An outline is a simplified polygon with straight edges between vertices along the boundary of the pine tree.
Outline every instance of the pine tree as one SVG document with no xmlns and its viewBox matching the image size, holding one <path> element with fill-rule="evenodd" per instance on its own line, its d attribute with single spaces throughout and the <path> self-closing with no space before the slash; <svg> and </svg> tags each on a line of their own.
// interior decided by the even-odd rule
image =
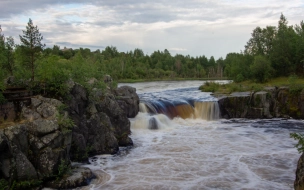
<svg viewBox="0 0 304 190">
<path fill-rule="evenodd" d="M 43 37 L 39 31 L 38 27 L 33 25 L 33 23 L 31 19 L 29 19 L 29 21 L 26 27 L 26 30 L 23 30 L 23 36 L 19 35 L 21 43 L 22 52 L 23 56 L 23 62 L 24 66 L 30 69 L 31 75 L 31 81 L 34 81 L 35 77 L 35 71 L 37 66 L 36 63 L 37 60 L 40 56 L 45 44 L 40 43 L 43 39 Z"/>
</svg>

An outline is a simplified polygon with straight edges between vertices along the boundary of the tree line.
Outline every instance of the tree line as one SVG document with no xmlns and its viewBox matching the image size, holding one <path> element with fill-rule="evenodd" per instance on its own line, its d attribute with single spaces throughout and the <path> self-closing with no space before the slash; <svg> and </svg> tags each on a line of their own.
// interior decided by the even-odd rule
<svg viewBox="0 0 304 190">
<path fill-rule="evenodd" d="M 266 28 L 256 27 L 253 31 L 249 40 L 245 46 L 244 52 L 227 54 L 225 58 L 220 58 L 216 60 L 212 55 L 209 59 L 205 55 L 195 57 L 179 54 L 173 55 L 166 49 L 162 51 L 157 50 L 150 55 L 144 54 L 143 50 L 137 48 L 127 52 L 119 52 L 116 47 L 108 46 L 103 50 L 92 51 L 87 48 L 72 49 L 55 45 L 51 48 L 46 48 L 42 41 L 44 39 L 37 26 L 34 26 L 33 22 L 30 18 L 26 28 L 19 37 L 20 39 L 20 44 L 15 44 L 13 37 L 6 37 L 0 33 L 0 64 L 1 68 L 0 77 L 0 90 L 5 88 L 3 80 L 9 76 L 14 76 L 14 81 L 20 85 L 29 84 L 41 84 L 45 85 L 50 89 L 59 89 L 64 88 L 62 84 L 69 79 L 84 84 L 93 77 L 102 82 L 103 75 L 107 74 L 111 75 L 115 80 L 130 79 L 161 79 L 190 78 L 215 78 L 228 77 L 237 82 L 250 79 L 259 82 L 264 82 L 273 77 L 288 76 L 292 74 L 303 76 L 304 72 L 304 24 L 302 20 L 299 25 L 289 26 L 287 20 L 282 13 L 277 26 L 266 26 Z"/>
</svg>

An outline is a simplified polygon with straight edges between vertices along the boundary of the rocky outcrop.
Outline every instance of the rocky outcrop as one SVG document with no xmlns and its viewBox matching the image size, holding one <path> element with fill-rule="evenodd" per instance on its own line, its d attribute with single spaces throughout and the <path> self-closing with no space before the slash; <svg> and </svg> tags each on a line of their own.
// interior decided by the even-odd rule
<svg viewBox="0 0 304 190">
<path fill-rule="evenodd" d="M 108 90 L 93 89 L 89 95 L 84 87 L 76 83 L 71 83 L 70 86 L 71 90 L 68 99 L 65 101 L 69 108 L 69 114 L 76 126 L 73 129 L 73 135 L 71 155 L 72 160 L 80 161 L 84 161 L 88 159 L 88 156 L 99 154 L 114 154 L 119 150 L 119 146 L 129 146 L 134 144 L 129 137 L 130 132 L 130 122 L 127 116 L 135 116 L 138 112 L 138 107 L 139 101 L 135 98 L 138 97 L 134 89 L 130 87 L 126 87 L 120 90 L 114 90 L 114 94 Z M 115 94 L 123 94 L 124 93 L 125 101 L 117 101 Z M 129 105 L 129 109 L 125 107 Z"/>
<path fill-rule="evenodd" d="M 296 172 L 296 178 L 294 182 L 294 188 L 297 190 L 303 190 L 304 188 L 304 154 L 302 154 L 299 159 L 298 162 Z"/>
<path fill-rule="evenodd" d="M 219 105 L 221 113 L 221 118 L 262 118 L 285 117 L 289 118 L 290 117 L 298 119 L 304 118 L 304 90 L 299 93 L 291 93 L 287 87 L 276 88 L 274 87 L 269 87 L 264 89 L 264 91 L 256 92 L 249 92 L 233 93 L 227 96 L 223 96 L 219 97 Z"/>
<path fill-rule="evenodd" d="M 51 178 L 58 173 L 58 167 L 64 163 L 68 165 L 70 164 L 69 152 L 71 144 L 72 134 L 68 129 L 65 129 L 58 118 L 58 108 L 63 104 L 59 101 L 54 99 L 45 98 L 38 96 L 31 99 L 31 104 L 27 107 L 23 107 L 22 111 L 23 121 L 18 124 L 0 130 L 0 179 L 5 179 L 10 183 L 31 180 L 35 180 L 40 181 L 49 178 Z"/>
<path fill-rule="evenodd" d="M 134 118 L 137 114 L 139 111 L 139 98 L 137 94 L 136 93 L 136 89 L 132 87 L 128 86 L 122 86 L 114 90 L 114 92 L 115 98 L 121 108 L 129 118 Z"/>
<path fill-rule="evenodd" d="M 51 188 L 58 189 L 67 189 L 76 188 L 82 186 L 88 185 L 89 183 L 95 176 L 89 168 L 81 167 L 75 167 L 70 171 L 68 176 L 63 178 L 58 179 L 53 181 L 47 182 L 47 184 L 46 185 Z"/>
</svg>

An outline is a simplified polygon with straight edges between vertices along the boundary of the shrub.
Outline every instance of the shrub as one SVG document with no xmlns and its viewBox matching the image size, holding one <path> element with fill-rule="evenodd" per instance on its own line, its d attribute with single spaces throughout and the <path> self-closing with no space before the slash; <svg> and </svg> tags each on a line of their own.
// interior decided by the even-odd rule
<svg viewBox="0 0 304 190">
<path fill-rule="evenodd" d="M 206 82 L 205 84 L 200 86 L 199 89 L 204 92 L 213 92 L 218 91 L 219 87 L 220 89 L 220 84 L 213 82 Z"/>
<path fill-rule="evenodd" d="M 270 79 L 273 68 L 271 67 L 271 63 L 266 57 L 259 55 L 254 57 L 254 61 L 252 65 L 250 67 L 250 71 L 254 81 L 261 83 L 265 82 Z"/>
<path fill-rule="evenodd" d="M 298 140 L 298 142 L 295 146 L 297 149 L 299 153 L 303 153 L 304 151 L 304 135 L 302 134 L 296 133 L 292 133 L 291 132 L 290 137 L 296 139 L 294 140 Z"/>
</svg>

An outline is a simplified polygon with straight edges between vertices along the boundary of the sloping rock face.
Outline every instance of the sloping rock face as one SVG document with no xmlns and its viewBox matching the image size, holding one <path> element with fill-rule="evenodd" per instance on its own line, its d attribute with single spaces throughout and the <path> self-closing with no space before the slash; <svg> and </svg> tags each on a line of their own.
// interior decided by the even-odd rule
<svg viewBox="0 0 304 190">
<path fill-rule="evenodd" d="M 304 90 L 300 93 L 290 93 L 288 88 L 284 87 L 278 88 L 273 87 L 269 87 L 262 91 L 253 93 L 253 92 L 232 93 L 230 95 L 219 98 L 219 104 L 222 118 L 262 118 L 284 117 L 288 118 L 290 117 L 298 119 L 304 119 Z"/>
<path fill-rule="evenodd" d="M 136 101 L 136 96 L 138 97 L 134 89 L 126 87 L 127 95 L 131 100 L 127 102 L 135 102 L 133 105 L 129 104 L 131 112 L 123 110 L 125 104 L 116 100 L 115 95 L 108 90 L 93 89 L 93 90 L 89 95 L 86 90 L 87 89 L 76 83 L 72 84 L 70 84 L 71 90 L 66 102 L 69 108 L 69 114 L 76 126 L 73 129 L 73 136 L 71 154 L 72 160 L 79 161 L 86 161 L 89 156 L 100 154 L 114 154 L 119 150 L 119 146 L 129 146 L 134 144 L 129 137 L 130 132 L 130 122 L 127 116 L 134 115 L 134 116 L 138 113 L 138 109 L 132 107 L 138 107 L 139 102 Z"/>
<path fill-rule="evenodd" d="M 136 89 L 132 87 L 128 86 L 122 86 L 114 90 L 114 92 L 115 98 L 119 105 L 129 118 L 134 118 L 137 114 L 139 111 L 139 98 L 137 94 L 136 93 Z"/>
<path fill-rule="evenodd" d="M 71 144 L 72 133 L 68 130 L 64 130 L 57 119 L 58 107 L 63 104 L 59 101 L 54 99 L 44 98 L 40 96 L 31 99 L 31 103 L 29 107 L 23 107 L 22 112 L 24 123 L 15 125 L 4 129 L 0 129 L 0 179 L 6 179 L 11 185 L 14 181 L 37 180 L 43 180 L 52 177 L 57 174 L 59 165 L 64 162 L 65 163 L 70 164 L 69 152 Z"/>
<path fill-rule="evenodd" d="M 298 161 L 296 173 L 296 178 L 294 182 L 294 189 L 299 190 L 303 190 L 304 188 L 304 154 L 302 154 L 299 159 Z"/>
</svg>

